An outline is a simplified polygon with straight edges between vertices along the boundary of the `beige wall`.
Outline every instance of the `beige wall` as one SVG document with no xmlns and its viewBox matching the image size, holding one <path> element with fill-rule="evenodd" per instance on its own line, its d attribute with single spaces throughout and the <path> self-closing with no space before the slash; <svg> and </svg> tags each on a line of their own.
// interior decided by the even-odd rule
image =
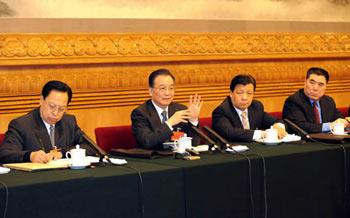
<svg viewBox="0 0 350 218">
<path fill-rule="evenodd" d="M 95 32 L 121 33 L 136 32 L 219 32 L 350 32 L 350 22 L 333 22 L 279 21 L 259 21 L 237 20 L 191 20 L 185 19 L 181 20 L 163 19 L 38 19 L 32 18 L 28 19 L 22 18 L 0 18 L 0 32 L 7 33 L 44 33 L 65 32 L 69 33 L 88 32 L 92 33 Z"/>
</svg>

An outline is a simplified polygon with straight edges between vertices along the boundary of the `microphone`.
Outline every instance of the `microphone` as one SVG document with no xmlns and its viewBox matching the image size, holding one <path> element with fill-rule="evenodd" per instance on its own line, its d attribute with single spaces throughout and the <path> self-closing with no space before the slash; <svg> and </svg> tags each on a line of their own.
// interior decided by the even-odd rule
<svg viewBox="0 0 350 218">
<path fill-rule="evenodd" d="M 215 139 L 215 141 L 220 142 L 221 147 L 219 148 L 222 150 L 228 147 L 230 147 L 230 146 L 229 142 L 208 126 L 204 126 L 203 128 L 208 132 L 211 137 Z"/>
<path fill-rule="evenodd" d="M 107 160 L 110 163 L 112 163 L 108 156 L 108 154 L 101 148 L 90 138 L 89 138 L 84 132 L 82 136 L 83 138 L 83 139 L 87 141 L 90 147 L 97 153 L 100 158 L 100 162 L 103 162 L 103 159 Z"/>
<path fill-rule="evenodd" d="M 291 121 L 288 119 L 283 119 L 283 121 L 284 121 L 290 126 L 295 129 L 295 130 L 301 134 L 301 137 L 304 137 L 308 139 L 311 139 L 311 136 L 305 131 L 296 124 Z"/>
<path fill-rule="evenodd" d="M 210 138 L 201 130 L 197 127 L 196 126 L 192 126 L 192 128 L 195 132 L 204 142 L 208 144 L 209 148 L 208 150 L 211 151 L 211 148 L 215 146 L 216 143 Z"/>
</svg>

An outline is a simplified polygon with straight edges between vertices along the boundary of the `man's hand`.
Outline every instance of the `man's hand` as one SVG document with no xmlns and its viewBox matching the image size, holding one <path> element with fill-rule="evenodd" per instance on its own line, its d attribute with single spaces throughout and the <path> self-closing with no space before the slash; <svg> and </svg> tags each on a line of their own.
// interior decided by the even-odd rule
<svg viewBox="0 0 350 218">
<path fill-rule="evenodd" d="M 349 123 L 346 119 L 338 118 L 337 120 L 333 121 L 330 125 L 330 129 L 333 129 L 334 128 L 334 124 L 337 123 L 343 123 L 346 128 L 349 124 Z"/>
<path fill-rule="evenodd" d="M 201 96 L 200 96 L 197 94 L 196 93 L 193 97 L 191 94 L 189 101 L 189 104 L 188 109 L 190 112 L 190 120 L 191 122 L 195 122 L 198 121 L 201 108 L 203 104 L 203 101 L 201 101 Z"/>
<path fill-rule="evenodd" d="M 288 134 L 283 126 L 283 124 L 277 123 L 276 122 L 273 126 L 274 129 L 276 129 L 278 134 L 278 138 L 281 139 L 283 138 Z"/>
<path fill-rule="evenodd" d="M 350 127 L 350 117 L 347 117 L 345 118 L 348 123 L 346 127 Z"/>
<path fill-rule="evenodd" d="M 181 111 L 177 111 L 167 120 L 168 124 L 172 126 L 172 127 L 182 122 L 187 123 L 188 121 L 186 120 L 190 119 L 190 114 L 191 114 L 190 110 L 179 110 Z"/>
<path fill-rule="evenodd" d="M 62 157 L 61 149 L 59 149 L 55 148 L 55 149 L 50 150 L 49 154 L 51 154 L 53 160 L 61 159 Z"/>
<path fill-rule="evenodd" d="M 31 152 L 30 157 L 31 162 L 36 163 L 46 163 L 53 159 L 53 156 L 51 155 L 52 154 L 46 153 L 42 150 L 37 151 Z"/>
</svg>

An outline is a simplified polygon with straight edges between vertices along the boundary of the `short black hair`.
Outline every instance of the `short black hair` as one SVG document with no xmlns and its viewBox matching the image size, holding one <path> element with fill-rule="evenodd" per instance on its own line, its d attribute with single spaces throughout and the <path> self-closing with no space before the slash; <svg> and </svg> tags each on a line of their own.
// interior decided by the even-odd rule
<svg viewBox="0 0 350 218">
<path fill-rule="evenodd" d="M 324 76 L 326 80 L 327 84 L 329 80 L 329 73 L 325 70 L 321 68 L 315 67 L 313 67 L 311 68 L 307 71 L 306 79 L 307 79 L 313 74 L 319 75 L 320 76 Z"/>
<path fill-rule="evenodd" d="M 241 74 L 237 75 L 231 80 L 230 89 L 232 93 L 233 91 L 238 84 L 245 85 L 252 84 L 254 88 L 254 92 L 256 88 L 256 82 L 254 78 L 254 77 L 249 74 Z"/>
<path fill-rule="evenodd" d="M 71 101 L 72 95 L 72 91 L 70 87 L 66 84 L 60 81 L 54 80 L 47 82 L 44 86 L 42 90 L 41 95 L 42 95 L 44 99 L 49 95 L 52 90 L 54 90 L 66 93 L 68 94 L 68 99 L 67 106 Z"/>
<path fill-rule="evenodd" d="M 154 80 L 155 80 L 157 76 L 161 76 L 161 75 L 165 76 L 169 76 L 172 77 L 172 78 L 175 83 L 175 78 L 168 69 L 160 69 L 153 71 L 149 76 L 148 80 L 149 84 L 149 87 L 153 88 L 154 86 Z"/>
</svg>

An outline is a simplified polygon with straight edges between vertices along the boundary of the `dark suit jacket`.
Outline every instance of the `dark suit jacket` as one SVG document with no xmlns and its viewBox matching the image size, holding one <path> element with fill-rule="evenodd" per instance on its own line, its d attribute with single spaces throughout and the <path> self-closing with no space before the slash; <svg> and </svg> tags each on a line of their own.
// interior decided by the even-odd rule
<svg viewBox="0 0 350 218">
<path fill-rule="evenodd" d="M 304 130 L 309 133 L 315 133 L 322 132 L 322 124 L 316 124 L 314 121 L 313 107 L 308 97 L 304 93 L 304 89 L 300 89 L 295 93 L 287 98 L 284 104 L 282 116 L 283 116 L 283 119 L 289 119 L 300 127 Z M 340 111 L 336 110 L 336 105 L 334 101 L 330 96 L 325 95 L 320 98 L 319 102 L 321 107 L 322 119 L 323 124 L 327 122 L 332 122 L 339 118 L 343 117 Z"/>
<path fill-rule="evenodd" d="M 264 108 L 261 102 L 256 100 L 253 100 L 251 105 L 248 108 L 248 117 L 250 126 L 250 130 L 243 129 L 243 125 L 237 112 L 233 106 L 230 97 L 228 97 L 212 112 L 213 125 L 213 129 L 219 133 L 223 137 L 232 142 L 237 141 L 243 141 L 248 142 L 253 140 L 254 130 L 259 129 L 267 129 L 278 120 L 265 112 L 264 113 Z"/>
<path fill-rule="evenodd" d="M 21 162 L 30 162 L 30 153 L 33 151 L 43 150 L 47 153 L 52 148 L 48 132 L 40 116 L 39 108 L 34 110 L 25 115 L 22 116 L 11 121 L 8 127 L 8 131 L 6 132 L 5 137 L 0 147 L 0 163 Z M 57 147 L 62 149 L 63 155 L 77 144 L 82 145 L 80 146 L 88 149 L 87 154 L 95 154 L 87 146 L 82 137 L 83 133 L 77 124 L 74 116 L 72 115 L 65 114 L 60 121 L 55 124 L 55 142 Z"/>
<path fill-rule="evenodd" d="M 172 132 L 169 127 L 165 123 L 161 123 L 159 116 L 151 100 L 147 100 L 146 102 L 138 107 L 132 111 L 131 115 L 132 125 L 132 132 L 136 139 L 137 143 L 137 147 L 151 149 L 162 149 L 162 143 L 171 140 Z M 181 123 L 173 127 L 174 131 L 175 131 L 179 128 L 189 136 L 193 138 L 192 145 L 197 145 L 200 139 L 196 136 L 191 128 L 192 124 L 190 122 L 186 123 Z M 176 111 L 185 110 L 187 107 L 181 104 L 176 103 L 172 102 L 168 107 L 168 115 L 169 119 Z"/>
</svg>

